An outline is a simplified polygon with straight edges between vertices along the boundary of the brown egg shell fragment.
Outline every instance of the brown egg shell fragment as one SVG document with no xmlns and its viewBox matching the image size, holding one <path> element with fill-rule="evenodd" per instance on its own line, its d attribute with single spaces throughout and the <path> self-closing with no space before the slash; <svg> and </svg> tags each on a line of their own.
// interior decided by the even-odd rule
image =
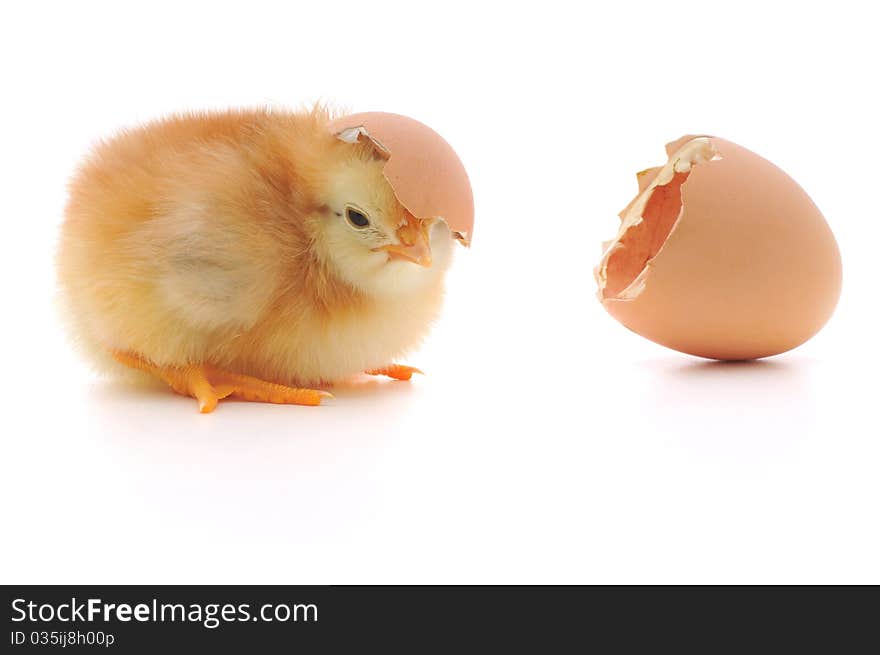
<svg viewBox="0 0 880 655">
<path fill-rule="evenodd" d="M 726 360 L 754 359 L 784 352 L 805 342 L 823 326 L 835 308 L 841 288 L 841 260 L 835 239 L 821 213 L 797 183 L 775 165 L 742 147 L 714 136 L 710 138 L 717 157 L 694 165 L 681 187 L 681 213 L 665 241 L 641 273 L 642 288 L 631 299 L 605 298 L 602 302 L 609 313 L 631 330 L 662 345 L 697 356 Z M 670 145 L 672 155 L 692 137 L 687 137 Z"/>
<path fill-rule="evenodd" d="M 687 134 L 673 141 L 669 142 L 665 145 L 665 152 L 670 159 L 682 149 L 682 147 L 697 138 L 713 138 L 709 135 L 695 134 Z"/>
<path fill-rule="evenodd" d="M 350 115 L 331 121 L 327 128 L 335 135 L 350 134 L 359 128 L 360 138 L 369 138 L 387 159 L 384 169 L 384 174 L 400 203 L 417 218 L 424 219 L 434 218 L 444 220 L 458 240 L 465 245 L 470 245 L 473 232 L 474 214 L 474 201 L 469 178 L 461 161 L 453 149 L 439 134 L 419 121 L 397 114 L 380 112 L 367 112 Z"/>
<path fill-rule="evenodd" d="M 663 168 L 658 166 L 641 171 L 637 175 L 637 179 L 640 193 L 649 187 L 653 182 L 662 169 Z"/>
<path fill-rule="evenodd" d="M 662 166 L 658 166 L 643 170 L 636 174 L 637 181 L 640 193 L 644 192 L 654 181 L 662 169 Z M 624 209 L 620 211 L 618 215 L 622 218 L 629 213 L 632 208 L 638 200 L 640 196 L 636 195 L 633 199 Z"/>
</svg>

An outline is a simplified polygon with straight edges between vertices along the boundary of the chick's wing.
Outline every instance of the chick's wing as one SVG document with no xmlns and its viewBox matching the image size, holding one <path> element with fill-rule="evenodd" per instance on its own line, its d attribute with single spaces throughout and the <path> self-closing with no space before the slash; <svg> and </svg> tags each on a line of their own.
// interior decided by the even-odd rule
<svg viewBox="0 0 880 655">
<path fill-rule="evenodd" d="M 143 225 L 128 243 L 136 252 L 135 258 L 143 261 L 152 268 L 154 297 L 161 306 L 162 313 L 169 314 L 188 327 L 199 330 L 239 330 L 251 327 L 270 302 L 279 278 L 279 258 L 269 235 L 262 234 L 258 226 L 246 221 L 232 220 L 221 212 L 212 211 L 210 204 L 195 205 L 169 212 Z"/>
</svg>

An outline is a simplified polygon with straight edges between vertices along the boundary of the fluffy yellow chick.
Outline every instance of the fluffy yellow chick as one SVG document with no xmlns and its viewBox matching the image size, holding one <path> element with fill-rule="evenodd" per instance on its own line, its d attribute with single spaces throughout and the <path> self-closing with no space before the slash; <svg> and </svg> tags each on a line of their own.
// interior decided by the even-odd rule
<svg viewBox="0 0 880 655">
<path fill-rule="evenodd" d="M 256 401 L 316 405 L 329 393 L 314 389 L 360 372 L 406 379 L 418 370 L 393 363 L 422 340 L 441 306 L 444 276 L 451 261 L 454 238 L 444 221 L 417 219 L 400 204 L 383 174 L 384 161 L 368 143 L 345 143 L 328 132 L 329 113 L 322 108 L 301 112 L 258 110 L 176 116 L 124 132 L 96 147 L 72 180 L 58 258 L 61 298 L 74 336 L 96 360 L 130 367 L 159 377 L 175 391 L 196 398 L 201 412 L 212 412 L 221 398 L 235 396 Z"/>
</svg>

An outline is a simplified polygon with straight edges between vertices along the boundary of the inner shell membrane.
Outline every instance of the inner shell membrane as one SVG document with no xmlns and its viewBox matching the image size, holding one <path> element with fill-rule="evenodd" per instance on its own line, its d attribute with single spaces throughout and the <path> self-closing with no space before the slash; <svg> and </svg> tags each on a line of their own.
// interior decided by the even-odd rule
<svg viewBox="0 0 880 655">
<path fill-rule="evenodd" d="M 680 172 L 675 174 L 668 184 L 653 189 L 642 213 L 642 221 L 628 228 L 618 240 L 606 263 L 606 281 L 603 292 L 605 298 L 616 297 L 630 285 L 653 257 L 657 254 L 668 237 L 680 214 L 682 205 L 681 188 L 690 172 Z"/>
</svg>

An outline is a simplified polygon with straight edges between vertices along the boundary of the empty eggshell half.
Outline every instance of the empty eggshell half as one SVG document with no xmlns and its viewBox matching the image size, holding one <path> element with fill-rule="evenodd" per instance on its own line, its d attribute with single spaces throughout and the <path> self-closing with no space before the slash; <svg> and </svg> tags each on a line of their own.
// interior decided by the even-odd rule
<svg viewBox="0 0 880 655">
<path fill-rule="evenodd" d="M 436 218 L 445 221 L 456 238 L 465 245 L 470 245 L 473 231 L 474 213 L 474 202 L 469 178 L 461 161 L 450 145 L 436 132 L 419 121 L 398 114 L 379 112 L 370 112 L 349 115 L 329 122 L 330 132 L 345 141 L 369 140 L 380 154 L 387 159 L 383 172 L 400 203 L 418 219 Z"/>
<path fill-rule="evenodd" d="M 752 359 L 779 354 L 803 343 L 819 331 L 835 309 L 841 289 L 841 259 L 834 236 L 821 213 L 800 186 L 778 167 L 745 148 L 714 136 L 688 136 L 667 145 L 668 164 L 639 173 L 639 194 L 620 214 L 622 221 L 618 236 L 608 243 L 596 272 L 600 299 L 607 311 L 629 329 L 659 344 L 696 356 L 724 360 Z"/>
</svg>

